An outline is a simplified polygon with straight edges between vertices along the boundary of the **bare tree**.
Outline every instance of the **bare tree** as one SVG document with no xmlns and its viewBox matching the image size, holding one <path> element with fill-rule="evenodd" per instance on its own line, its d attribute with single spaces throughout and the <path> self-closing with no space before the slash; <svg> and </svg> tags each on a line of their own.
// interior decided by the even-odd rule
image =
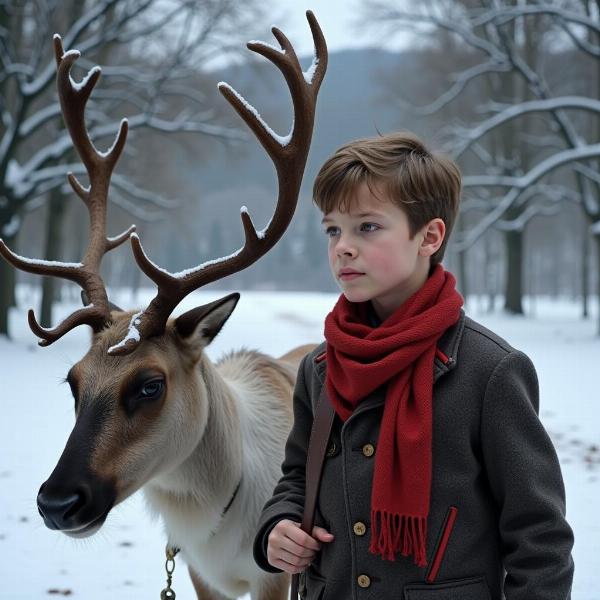
<svg viewBox="0 0 600 600">
<path fill-rule="evenodd" d="M 578 95 L 560 96 L 546 77 L 552 67 L 541 68 L 540 62 L 552 63 L 557 54 L 550 46 L 550 41 L 567 53 L 569 44 L 600 70 L 600 3 L 583 0 L 579 2 L 502 2 L 498 0 L 480 2 L 430 2 L 413 12 L 379 1 L 370 2 L 367 9 L 372 17 L 392 29 L 410 26 L 424 37 L 443 31 L 456 37 L 470 53 L 471 61 L 465 69 L 453 75 L 453 83 L 434 100 L 420 110 L 421 114 L 437 113 L 453 102 L 464 97 L 467 89 L 485 81 L 491 92 L 494 80 L 501 80 L 502 96 L 489 98 L 476 109 L 486 117 L 474 126 L 472 117 L 467 125 L 451 125 L 446 131 L 451 139 L 454 157 L 465 160 L 468 151 L 476 166 L 469 169 L 478 174 L 465 177 L 465 190 L 475 190 L 479 199 L 485 189 L 490 197 L 484 202 L 464 203 L 484 211 L 483 217 L 468 231 L 459 232 L 454 248 L 460 251 L 470 247 L 491 227 L 510 232 L 522 231 L 534 215 L 555 213 L 557 202 L 576 201 L 584 214 L 596 244 L 598 259 L 598 294 L 600 298 L 600 178 L 595 167 L 600 151 L 600 144 L 595 143 L 600 122 L 600 104 L 596 98 L 597 89 L 589 87 Z M 567 185 L 550 191 L 552 176 L 558 174 Z M 526 144 L 527 152 L 518 156 L 507 152 Z M 584 118 L 582 114 L 591 115 L 593 126 Z M 571 74 L 561 73 L 563 82 Z M 504 141 L 498 150 L 498 137 Z"/>
<path fill-rule="evenodd" d="M 242 133 L 215 121 L 215 112 L 200 89 L 194 86 L 202 65 L 221 53 L 229 52 L 238 41 L 240 30 L 253 30 L 258 8 L 255 2 L 236 3 L 229 0 L 110 0 L 63 2 L 58 0 L 20 1 L 0 1 L 0 236 L 11 247 L 15 247 L 24 215 L 49 197 L 64 188 L 66 171 L 81 175 L 83 167 L 70 153 L 70 139 L 64 128 L 54 88 L 55 68 L 51 44 L 54 31 L 62 33 L 65 49 L 78 49 L 90 59 L 82 65 L 95 77 L 97 62 L 118 65 L 102 68 L 103 81 L 88 109 L 87 118 L 91 140 L 101 147 L 117 128 L 113 116 L 116 106 L 121 114 L 128 114 L 129 130 L 143 129 L 161 133 L 189 132 L 222 140 L 241 139 Z M 114 174 L 111 200 L 139 217 L 145 214 L 144 205 L 162 209 L 169 204 L 156 194 L 143 190 L 123 174 Z M 8 310 L 14 296 L 14 275 L 4 262 L 0 260 L 0 334 L 8 334 Z M 134 137 L 130 151 L 135 152 Z"/>
</svg>

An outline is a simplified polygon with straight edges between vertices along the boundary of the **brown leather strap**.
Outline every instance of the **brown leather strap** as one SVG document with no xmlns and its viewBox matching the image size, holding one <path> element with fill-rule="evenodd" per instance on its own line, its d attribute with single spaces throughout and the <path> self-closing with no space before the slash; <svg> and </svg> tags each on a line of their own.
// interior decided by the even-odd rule
<svg viewBox="0 0 600 600">
<path fill-rule="evenodd" d="M 325 383 L 323 386 L 315 410 L 315 414 L 312 425 L 307 454 L 305 489 L 305 503 L 301 529 L 311 535 L 314 522 L 316 505 L 323 464 L 334 418 L 335 412 L 327 396 Z M 298 600 L 299 574 L 295 574 L 292 578 L 290 600 Z"/>
</svg>

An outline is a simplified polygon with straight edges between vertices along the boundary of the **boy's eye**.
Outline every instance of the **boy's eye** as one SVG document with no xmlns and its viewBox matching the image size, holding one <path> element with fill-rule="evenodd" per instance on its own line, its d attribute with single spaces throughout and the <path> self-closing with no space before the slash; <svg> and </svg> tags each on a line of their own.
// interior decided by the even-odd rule
<svg viewBox="0 0 600 600">
<path fill-rule="evenodd" d="M 376 224 L 374 223 L 362 223 L 360 227 L 360 230 L 364 232 L 372 232 L 376 231 L 381 228 Z"/>
<path fill-rule="evenodd" d="M 339 228 L 337 227 L 331 226 L 326 228 L 325 232 L 327 236 L 332 237 L 339 234 Z"/>
</svg>

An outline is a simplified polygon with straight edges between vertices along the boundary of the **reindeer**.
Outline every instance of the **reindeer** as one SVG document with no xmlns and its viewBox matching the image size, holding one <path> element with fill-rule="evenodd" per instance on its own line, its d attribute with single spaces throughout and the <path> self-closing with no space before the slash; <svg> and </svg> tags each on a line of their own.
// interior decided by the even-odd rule
<svg viewBox="0 0 600 600">
<path fill-rule="evenodd" d="M 249 126 L 274 163 L 280 187 L 274 216 L 264 230 L 257 233 L 246 210 L 241 214 L 245 235 L 244 247 L 228 256 L 173 275 L 150 261 L 132 227 L 115 238 L 106 238 L 106 213 L 110 177 L 125 144 L 128 123 L 123 120 L 112 148 L 106 153 L 97 152 L 85 128 L 84 108 L 101 72 L 95 67 L 81 83 L 75 85 L 69 73 L 79 54 L 76 50 L 64 52 L 59 35 L 54 38 L 59 98 L 66 126 L 90 178 L 86 188 L 70 173 L 67 180 L 89 210 L 90 240 L 82 263 L 59 263 L 25 258 L 13 253 L 0 239 L 0 255 L 23 271 L 68 279 L 82 286 L 84 305 L 52 330 L 40 327 L 31 309 L 28 315 L 29 325 L 45 347 L 78 325 L 88 324 L 93 331 L 89 352 L 68 371 L 67 379 L 75 401 L 76 422 L 56 467 L 38 492 L 38 509 L 47 527 L 79 539 L 98 532 L 112 508 L 142 487 L 152 509 L 163 518 L 170 544 L 181 549 L 199 599 L 214 600 L 237 597 L 250 591 L 253 600 L 284 600 L 289 583 L 287 574 L 263 574 L 253 562 L 251 547 L 259 514 L 279 478 L 284 446 L 292 421 L 291 398 L 298 362 L 310 347 L 300 347 L 277 359 L 249 350 L 232 352 L 214 365 L 203 352 L 225 324 L 240 296 L 235 293 L 170 319 L 172 311 L 186 295 L 205 284 L 246 268 L 276 244 L 290 223 L 296 205 L 311 138 L 317 94 L 326 69 L 328 49 L 316 19 L 309 10 L 307 16 L 315 44 L 315 58 L 309 71 L 303 73 L 291 44 L 278 28 L 272 30 L 282 50 L 262 42 L 250 42 L 247 47 L 271 60 L 283 72 L 293 99 L 294 123 L 287 139 L 275 135 L 252 107 L 226 83 L 219 84 L 220 91 Z M 125 312 L 110 304 L 99 272 L 102 255 L 129 239 L 139 268 L 157 284 L 158 292 L 145 310 Z M 162 597 L 175 598 L 171 590 Z"/>
</svg>

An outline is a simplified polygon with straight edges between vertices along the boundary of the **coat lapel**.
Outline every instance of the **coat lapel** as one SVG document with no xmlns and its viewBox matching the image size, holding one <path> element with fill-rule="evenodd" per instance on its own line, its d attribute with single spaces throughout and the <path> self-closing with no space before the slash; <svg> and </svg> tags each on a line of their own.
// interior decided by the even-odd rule
<svg viewBox="0 0 600 600">
<path fill-rule="evenodd" d="M 438 352 L 434 360 L 434 383 L 438 380 L 440 376 L 450 371 L 456 366 L 458 358 L 458 349 L 464 329 L 465 321 L 465 314 L 463 309 L 461 309 L 459 319 L 456 324 L 449 328 L 441 337 L 438 342 Z M 443 361 L 440 356 L 440 352 L 447 360 Z"/>
</svg>

